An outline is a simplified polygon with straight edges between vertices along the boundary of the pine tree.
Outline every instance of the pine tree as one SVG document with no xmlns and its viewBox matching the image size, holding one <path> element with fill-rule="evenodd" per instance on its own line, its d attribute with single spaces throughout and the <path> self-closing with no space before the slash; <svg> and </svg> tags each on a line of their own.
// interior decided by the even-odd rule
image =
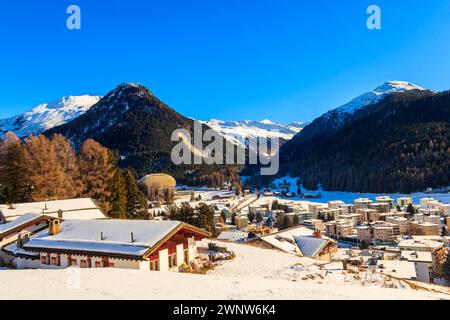
<svg viewBox="0 0 450 320">
<path fill-rule="evenodd" d="M 215 233 L 215 229 L 214 216 L 215 213 L 212 207 L 207 205 L 203 203 L 200 203 L 197 209 L 198 213 L 198 222 L 197 227 L 202 228 L 214 234 Z"/>
<path fill-rule="evenodd" d="M 21 202 L 25 202 L 30 200 L 29 164 L 27 161 L 26 153 L 24 148 L 20 141 L 14 134 L 8 133 L 6 139 L 0 143 L 0 202 L 9 204 Z"/>
<path fill-rule="evenodd" d="M 109 183 L 109 191 L 110 195 L 108 200 L 110 209 L 108 215 L 113 218 L 122 219 L 127 219 L 127 192 L 125 180 L 121 170 L 120 169 L 116 169 Z"/>
<path fill-rule="evenodd" d="M 126 188 L 126 194 L 127 198 L 126 205 L 126 210 L 128 218 L 133 219 L 149 220 L 148 206 L 148 202 L 144 194 L 139 190 L 136 180 L 134 176 L 130 170 L 126 170 L 124 173 L 124 176 Z"/>
<path fill-rule="evenodd" d="M 253 212 L 249 212 L 247 216 L 248 218 L 248 222 L 251 223 L 255 220 L 256 216 Z"/>
<path fill-rule="evenodd" d="M 261 223 L 263 221 L 263 217 L 261 213 L 257 213 L 256 216 L 256 221 L 257 223 Z"/>
</svg>

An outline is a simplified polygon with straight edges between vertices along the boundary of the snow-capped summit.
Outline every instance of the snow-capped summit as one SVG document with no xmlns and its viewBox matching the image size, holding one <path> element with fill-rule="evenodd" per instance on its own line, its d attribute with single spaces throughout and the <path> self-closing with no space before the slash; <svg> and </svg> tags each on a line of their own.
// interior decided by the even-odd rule
<svg viewBox="0 0 450 320">
<path fill-rule="evenodd" d="M 0 120 L 0 138 L 2 138 L 6 132 L 11 131 L 21 138 L 29 136 L 33 134 L 39 134 L 46 130 L 66 123 L 82 115 L 102 98 L 99 96 L 94 96 L 84 95 L 82 96 L 67 96 L 62 98 L 57 101 L 50 103 L 41 104 L 37 106 L 30 111 L 21 114 L 7 119 Z"/>
<path fill-rule="evenodd" d="M 334 110 L 341 113 L 352 113 L 367 106 L 375 103 L 379 101 L 388 95 L 394 93 L 399 92 L 403 92 L 413 90 L 418 90 L 422 91 L 427 90 L 409 82 L 399 81 L 388 81 L 373 90 L 365 93 L 361 95 L 349 102 L 338 108 Z"/>
<path fill-rule="evenodd" d="M 204 123 L 221 134 L 230 141 L 238 145 L 243 145 L 243 141 L 247 138 L 261 137 L 262 138 L 272 138 L 277 137 L 285 141 L 292 139 L 294 136 L 302 130 L 305 124 L 301 122 L 297 122 L 292 124 L 286 125 L 279 123 L 277 123 L 267 119 L 260 121 L 245 120 L 243 121 L 225 121 L 213 119 L 212 120 L 202 122 Z"/>
</svg>

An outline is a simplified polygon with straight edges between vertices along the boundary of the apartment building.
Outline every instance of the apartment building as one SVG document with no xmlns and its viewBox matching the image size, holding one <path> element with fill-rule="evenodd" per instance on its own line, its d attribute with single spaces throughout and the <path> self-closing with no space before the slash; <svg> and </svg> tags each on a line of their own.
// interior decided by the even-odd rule
<svg viewBox="0 0 450 320">
<path fill-rule="evenodd" d="M 342 220 L 338 220 L 329 222 L 326 224 L 326 229 L 327 235 L 335 237 L 348 237 L 353 235 L 353 223 L 351 220 L 343 219 Z"/>
</svg>

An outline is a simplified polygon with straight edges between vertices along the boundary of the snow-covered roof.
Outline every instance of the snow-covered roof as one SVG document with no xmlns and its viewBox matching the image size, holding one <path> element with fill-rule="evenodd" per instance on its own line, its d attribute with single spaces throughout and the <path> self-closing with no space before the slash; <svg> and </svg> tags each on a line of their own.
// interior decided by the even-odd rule
<svg viewBox="0 0 450 320">
<path fill-rule="evenodd" d="M 83 219 L 81 220 L 105 219 L 106 217 L 99 207 L 95 203 L 91 198 L 80 198 L 78 199 L 60 200 L 39 202 L 23 203 L 14 204 L 12 209 L 9 205 L 4 204 L 0 205 L 0 216 L 3 216 L 6 221 L 11 221 L 27 213 L 34 213 L 43 214 L 56 217 L 59 210 L 63 210 L 63 219 Z"/>
<path fill-rule="evenodd" d="M 225 231 L 221 232 L 219 236 L 217 238 L 218 240 L 233 241 L 237 241 L 242 240 L 248 238 L 248 234 L 249 233 L 237 230 L 235 231 Z"/>
<path fill-rule="evenodd" d="M 443 246 L 443 243 L 431 240 L 425 239 L 406 239 L 408 240 L 403 240 L 399 242 L 399 248 L 405 248 L 409 249 L 413 248 L 418 249 L 429 249 L 433 250 L 438 249 Z"/>
<path fill-rule="evenodd" d="M 294 236 L 294 239 L 298 246 L 303 256 L 312 258 L 316 257 L 328 242 L 330 240 L 319 238 L 300 236 Z"/>
<path fill-rule="evenodd" d="M 261 240 L 269 244 L 278 249 L 288 253 L 296 254 L 301 253 L 294 239 L 295 236 L 306 236 L 313 237 L 313 230 L 303 226 L 300 226 L 284 230 L 280 232 L 265 236 L 260 237 L 260 241 Z"/>
<path fill-rule="evenodd" d="M 30 222 L 42 216 L 41 214 L 29 213 L 18 218 L 11 222 L 4 224 L 0 224 L 0 237 L 1 239 L 1 235 L 22 225 Z"/>
<path fill-rule="evenodd" d="M 379 260 L 377 263 L 377 271 L 384 274 L 390 275 L 397 278 L 406 279 L 416 279 L 417 277 L 415 266 L 413 262 L 406 261 L 390 260 Z"/>
<path fill-rule="evenodd" d="M 401 254 L 401 258 L 408 261 L 413 262 L 425 262 L 432 263 L 432 257 L 431 252 L 410 251 L 402 251 Z"/>
</svg>

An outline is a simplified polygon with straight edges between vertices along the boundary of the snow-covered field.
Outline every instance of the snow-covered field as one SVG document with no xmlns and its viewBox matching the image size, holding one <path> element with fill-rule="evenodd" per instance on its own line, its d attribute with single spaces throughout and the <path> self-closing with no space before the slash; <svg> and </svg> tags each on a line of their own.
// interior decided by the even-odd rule
<svg viewBox="0 0 450 320">
<path fill-rule="evenodd" d="M 345 276 L 340 269 L 340 264 L 330 264 L 326 269 L 320 269 L 313 260 L 298 257 L 276 251 L 235 244 L 226 245 L 237 254 L 236 260 L 223 262 L 206 275 L 200 275 L 114 269 L 78 269 L 56 270 L 0 270 L 0 299 L 151 299 L 192 299 L 196 300 L 217 299 L 255 299 L 259 300 L 298 299 L 449 299 L 450 295 L 429 291 L 413 290 L 400 280 L 388 280 L 380 275 L 373 276 L 372 279 L 360 279 L 353 274 Z"/>
</svg>

